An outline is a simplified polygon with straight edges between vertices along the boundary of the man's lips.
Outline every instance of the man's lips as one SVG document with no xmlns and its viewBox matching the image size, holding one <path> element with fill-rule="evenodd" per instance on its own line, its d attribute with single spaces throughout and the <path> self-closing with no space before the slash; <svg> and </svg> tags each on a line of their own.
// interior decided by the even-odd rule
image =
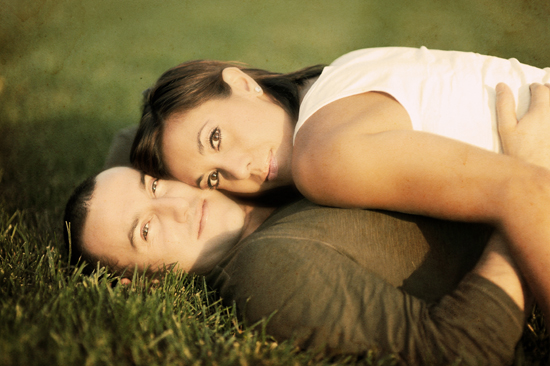
<svg viewBox="0 0 550 366">
<path fill-rule="evenodd" d="M 203 200 L 201 205 L 199 207 L 200 214 L 199 219 L 199 223 L 198 234 L 197 239 L 199 239 L 204 228 L 207 220 L 208 220 L 208 205 L 206 200 Z"/>
</svg>

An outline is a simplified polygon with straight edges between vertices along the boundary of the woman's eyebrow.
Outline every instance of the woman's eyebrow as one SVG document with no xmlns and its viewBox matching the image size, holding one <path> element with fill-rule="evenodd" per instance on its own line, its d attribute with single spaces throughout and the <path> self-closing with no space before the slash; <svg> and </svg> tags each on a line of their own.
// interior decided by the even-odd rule
<svg viewBox="0 0 550 366">
<path fill-rule="evenodd" d="M 144 172 L 140 172 L 140 188 L 145 189 L 145 174 Z"/>
<path fill-rule="evenodd" d="M 201 155 L 204 155 L 204 147 L 201 141 L 201 137 L 200 139 L 203 130 L 208 122 L 208 119 L 202 126 L 199 130 L 197 134 L 197 140 L 198 150 Z"/>
<path fill-rule="evenodd" d="M 201 183 L 203 179 L 203 178 L 202 174 L 196 181 L 196 186 L 199 188 L 201 188 Z"/>
</svg>

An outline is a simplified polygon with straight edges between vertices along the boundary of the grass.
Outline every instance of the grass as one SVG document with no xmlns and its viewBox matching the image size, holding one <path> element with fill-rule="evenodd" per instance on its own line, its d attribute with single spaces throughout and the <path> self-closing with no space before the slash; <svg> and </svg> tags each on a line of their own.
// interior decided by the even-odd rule
<svg viewBox="0 0 550 366">
<path fill-rule="evenodd" d="M 289 343 L 277 344 L 264 331 L 260 323 L 255 329 L 243 327 L 238 321 L 233 307 L 223 306 L 201 277 L 189 276 L 181 272 L 169 273 L 157 283 L 136 274 L 132 286 L 116 286 L 117 279 L 100 268 L 90 277 L 81 275 L 83 266 L 71 267 L 57 248 L 59 239 L 52 235 L 50 230 L 33 230 L 26 226 L 25 214 L 17 211 L 9 218 L 3 210 L 1 219 L 0 276 L 1 300 L 0 307 L 0 364 L 5 365 L 131 365 L 212 364 L 219 365 L 292 364 L 297 365 L 314 364 L 349 364 L 355 362 L 351 356 L 333 360 L 323 360 L 313 353 L 299 352 Z"/>
<path fill-rule="evenodd" d="M 405 1 L 363 0 L 315 1 L 166 1 L 152 3 L 144 0 L 94 1 L 5 0 L 0 8 L 0 196 L 0 365 L 73 365 L 266 364 L 355 364 L 354 358 L 324 359 L 314 354 L 296 351 L 289 343 L 277 344 L 259 326 L 253 330 L 238 323 L 234 309 L 222 306 L 200 278 L 173 272 L 156 284 L 139 277 L 130 288 L 115 286 L 116 278 L 100 269 L 93 277 L 80 276 L 81 268 L 69 268 L 61 243 L 60 218 L 66 198 L 77 183 L 101 169 L 114 131 L 138 121 L 140 94 L 164 70 L 186 59 L 209 58 L 246 61 L 252 65 L 278 71 L 288 71 L 314 63 L 327 63 L 343 53 L 357 48 L 395 45 L 464 50 L 514 58 L 541 67 L 550 65 L 550 6 L 547 1 L 495 0 L 459 0 L 449 4 L 432 0 Z M 537 364 L 548 358 L 547 340 L 540 314 L 535 313 L 526 328 L 516 364 Z M 391 364 L 391 358 L 379 360 L 371 352 L 363 364 Z"/>
</svg>

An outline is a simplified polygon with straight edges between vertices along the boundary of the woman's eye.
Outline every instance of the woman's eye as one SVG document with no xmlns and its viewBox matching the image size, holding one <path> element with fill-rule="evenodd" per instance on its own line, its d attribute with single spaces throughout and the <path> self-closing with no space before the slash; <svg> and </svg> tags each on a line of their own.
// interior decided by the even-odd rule
<svg viewBox="0 0 550 366">
<path fill-rule="evenodd" d="M 208 185 L 210 189 L 215 189 L 218 187 L 219 183 L 219 173 L 216 171 L 210 174 L 208 178 Z"/>
<path fill-rule="evenodd" d="M 149 223 L 146 223 L 143 228 L 143 231 L 142 232 L 144 240 L 147 241 L 147 237 L 149 229 Z"/>
<path fill-rule="evenodd" d="M 221 142 L 221 132 L 219 128 L 215 128 L 212 132 L 210 136 L 210 143 L 213 149 L 218 150 L 219 150 Z"/>
<path fill-rule="evenodd" d="M 158 182 L 159 179 L 155 179 L 152 183 L 152 188 L 151 186 L 152 193 L 156 193 L 157 186 Z"/>
</svg>

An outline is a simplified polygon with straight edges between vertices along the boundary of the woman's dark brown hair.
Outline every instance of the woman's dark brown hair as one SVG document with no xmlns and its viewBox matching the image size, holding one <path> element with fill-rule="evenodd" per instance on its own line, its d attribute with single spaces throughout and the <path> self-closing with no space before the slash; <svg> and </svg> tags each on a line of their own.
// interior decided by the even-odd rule
<svg viewBox="0 0 550 366">
<path fill-rule="evenodd" d="M 260 69 L 248 68 L 241 64 L 221 61 L 198 60 L 184 63 L 165 72 L 158 80 L 154 86 L 145 92 L 143 109 L 140 124 L 132 146 L 130 159 L 133 165 L 147 174 L 161 178 L 172 178 L 163 161 L 162 150 L 162 136 L 165 122 L 173 113 L 183 113 L 199 106 L 204 102 L 217 98 L 224 98 L 230 96 L 232 88 L 223 80 L 222 71 L 228 67 L 237 67 L 250 76 L 261 86 L 264 92 L 272 97 L 289 115 L 293 121 L 297 120 L 300 102 L 299 97 L 299 88 L 309 79 L 317 76 L 321 73 L 323 66 L 317 65 L 305 68 L 291 73 L 283 74 L 275 73 Z"/>
</svg>

